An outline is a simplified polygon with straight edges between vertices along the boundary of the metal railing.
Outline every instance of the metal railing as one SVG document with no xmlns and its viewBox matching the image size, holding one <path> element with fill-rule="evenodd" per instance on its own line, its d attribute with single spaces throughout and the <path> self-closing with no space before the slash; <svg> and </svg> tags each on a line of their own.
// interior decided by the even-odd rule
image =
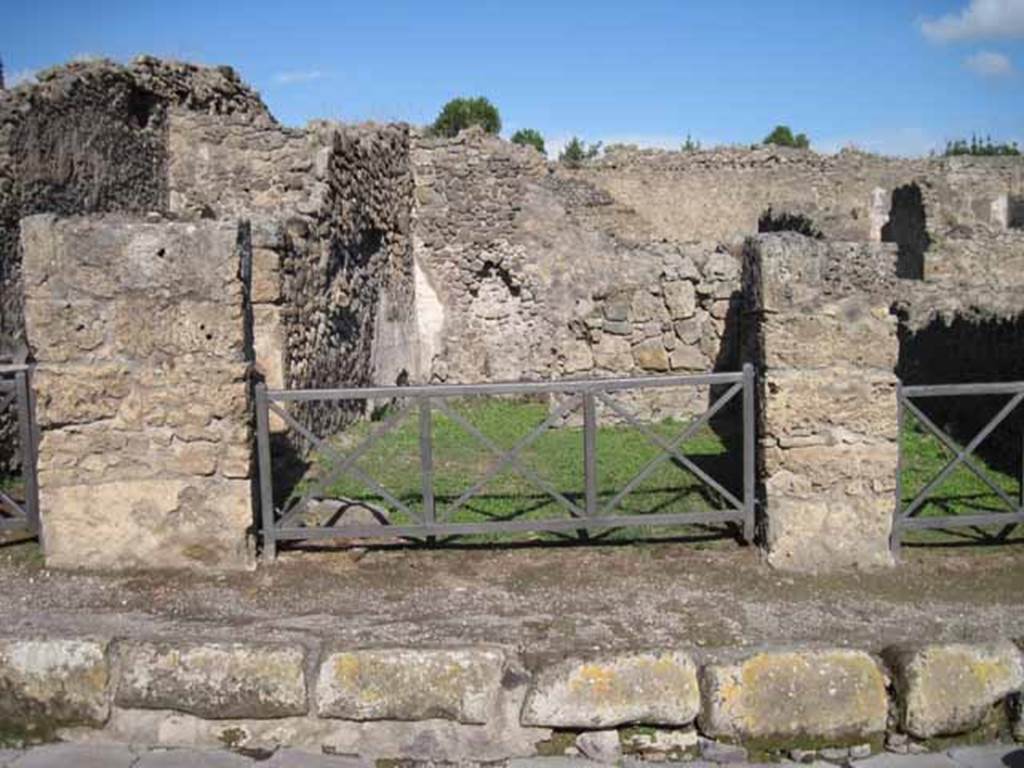
<svg viewBox="0 0 1024 768">
<path fill-rule="evenodd" d="M 1019 468 L 1018 478 L 1020 482 L 1017 499 L 1012 498 L 976 461 L 974 455 L 979 447 L 1011 414 L 1024 400 L 1024 382 L 1007 382 L 904 386 L 901 382 L 897 385 L 899 450 L 896 485 L 896 501 L 891 539 L 892 551 L 899 551 L 904 532 L 911 530 L 968 528 L 989 525 L 1013 526 L 1024 522 L 1024 457 Z M 952 398 L 994 395 L 1010 396 L 1008 400 L 963 447 L 951 436 L 934 422 L 914 400 L 920 398 Z M 989 488 L 1006 508 L 1005 512 L 935 516 L 919 516 L 928 501 L 937 498 L 938 489 L 960 465 L 965 467 Z M 939 472 L 926 482 L 913 498 L 904 505 L 905 431 L 908 414 L 912 416 L 953 455 Z"/>
<path fill-rule="evenodd" d="M 575 532 L 633 526 L 663 526 L 734 522 L 740 525 L 744 540 L 753 541 L 755 517 L 754 370 L 749 364 L 740 372 L 689 375 L 486 384 L 348 388 L 309 390 L 268 389 L 263 383 L 256 386 L 257 444 L 262 531 L 265 556 L 274 558 L 278 541 L 387 536 L 414 539 L 491 533 L 530 532 Z M 433 419 L 438 412 L 472 436 L 495 460 L 489 469 L 439 514 L 434 488 Z M 382 399 L 402 401 L 406 405 L 389 415 L 361 444 L 344 453 L 327 438 L 316 435 L 285 407 L 289 403 Z M 506 451 L 448 403 L 452 399 L 473 396 L 512 396 L 556 395 L 566 398 L 510 449 Z M 413 505 L 398 498 L 356 464 L 374 444 L 394 429 L 414 407 L 418 412 L 418 470 L 420 477 L 420 504 Z M 681 447 L 727 405 L 738 398 L 742 400 L 742 491 L 736 495 L 689 458 Z M 463 522 L 450 520 L 451 514 L 480 493 L 486 483 L 503 471 L 512 471 L 555 502 L 567 516 L 557 518 L 492 520 Z M 598 496 L 598 404 L 647 438 L 660 452 L 606 502 Z M 583 492 L 581 505 L 523 462 L 523 452 L 543 434 L 582 409 Z M 689 473 L 724 502 L 721 509 L 664 513 L 616 514 L 624 499 L 668 460 Z M 306 523 L 302 516 L 318 494 L 347 474 L 414 522 L 383 525 L 347 525 L 343 528 Z M 613 396 L 627 390 L 648 390 L 674 387 L 725 387 L 724 393 L 714 396 L 710 406 L 674 438 L 663 437 Z M 301 495 L 284 500 L 281 507 L 275 507 L 271 431 L 272 414 L 311 448 L 337 461 L 334 467 Z"/>
<path fill-rule="evenodd" d="M 39 501 L 36 468 L 36 432 L 34 416 L 34 404 L 30 383 L 30 369 L 23 365 L 1 365 L 0 370 L 0 418 L 13 411 L 17 429 L 20 476 L 4 477 L 0 489 L 0 533 L 12 532 L 23 532 L 35 535 L 39 534 Z"/>
</svg>

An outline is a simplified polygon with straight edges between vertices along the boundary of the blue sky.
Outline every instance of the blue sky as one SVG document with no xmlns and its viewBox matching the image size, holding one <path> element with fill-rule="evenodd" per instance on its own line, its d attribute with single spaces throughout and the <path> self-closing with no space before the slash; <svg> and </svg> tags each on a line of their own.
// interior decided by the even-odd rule
<svg viewBox="0 0 1024 768">
<path fill-rule="evenodd" d="M 920 154 L 973 131 L 1024 143 L 1024 0 L 764 0 L 500 1 L 483 0 L 330 2 L 297 0 L 202 2 L 0 0 L 0 49 L 9 81 L 23 79 L 38 69 L 76 57 L 105 56 L 126 61 L 140 52 L 235 67 L 262 95 L 280 121 L 299 125 L 312 118 L 429 123 L 446 100 L 457 95 L 486 95 L 501 109 L 506 135 L 521 127 L 536 127 L 556 146 L 574 133 L 588 139 L 676 147 L 688 133 L 705 144 L 752 143 L 781 121 L 809 134 L 815 147 L 830 152 L 852 142 L 866 149 L 895 154 Z"/>
</svg>

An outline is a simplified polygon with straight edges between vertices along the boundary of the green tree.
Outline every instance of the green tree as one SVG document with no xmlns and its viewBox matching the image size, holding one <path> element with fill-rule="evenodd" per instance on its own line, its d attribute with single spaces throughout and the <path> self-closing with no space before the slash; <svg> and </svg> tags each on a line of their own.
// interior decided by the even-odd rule
<svg viewBox="0 0 1024 768">
<path fill-rule="evenodd" d="M 547 154 L 544 141 L 542 134 L 538 131 L 534 129 L 520 129 L 515 132 L 511 138 L 512 143 L 533 147 L 543 154 Z"/>
<path fill-rule="evenodd" d="M 451 100 L 444 106 L 431 127 L 431 132 L 436 136 L 454 137 L 461 131 L 473 125 L 481 126 L 487 133 L 496 134 L 501 131 L 501 119 L 497 109 L 486 97 L 466 98 L 459 97 Z"/>
<path fill-rule="evenodd" d="M 773 145 L 804 149 L 809 148 L 810 142 L 806 134 L 802 133 L 794 135 L 788 125 L 777 125 L 774 129 L 763 141 L 764 144 L 775 144 Z"/>
<path fill-rule="evenodd" d="M 573 136 L 569 142 L 562 151 L 559 156 L 559 161 L 563 164 L 570 168 L 577 168 L 582 167 L 583 163 L 594 158 L 599 154 L 602 144 L 601 142 L 589 145 L 580 140 L 577 136 Z"/>
<path fill-rule="evenodd" d="M 963 139 L 948 141 L 943 156 L 956 156 L 960 155 L 975 156 L 1017 156 L 1021 154 L 1017 142 L 993 142 L 990 135 L 983 139 L 973 134 L 970 143 Z"/>
<path fill-rule="evenodd" d="M 699 140 L 694 140 L 688 132 L 685 142 L 682 144 L 681 151 L 688 152 L 699 151 L 701 148 L 701 144 Z"/>
</svg>

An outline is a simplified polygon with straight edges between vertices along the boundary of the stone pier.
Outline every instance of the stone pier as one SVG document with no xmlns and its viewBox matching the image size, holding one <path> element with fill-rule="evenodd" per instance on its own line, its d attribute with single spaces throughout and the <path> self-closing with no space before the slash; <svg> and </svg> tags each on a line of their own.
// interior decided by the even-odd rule
<svg viewBox="0 0 1024 768">
<path fill-rule="evenodd" d="M 895 368 L 898 356 L 897 323 L 890 310 L 896 276 L 896 250 L 889 244 L 827 242 L 787 233 L 754 237 L 747 242 L 744 255 L 745 351 L 759 368 L 759 450 L 763 532 L 771 564 L 784 568 L 813 571 L 849 567 L 873 567 L 891 564 L 889 544 L 898 454 Z"/>
<path fill-rule="evenodd" d="M 113 217 L 60 219 L 41 214 L 21 220 L 27 339 L 38 366 L 35 375 L 41 436 L 38 461 L 41 496 L 42 537 L 48 566 L 114 569 L 178 567 L 196 569 L 232 570 L 252 567 L 251 445 L 248 376 L 252 354 L 247 329 L 248 232 L 229 222 L 144 222 Z"/>
</svg>

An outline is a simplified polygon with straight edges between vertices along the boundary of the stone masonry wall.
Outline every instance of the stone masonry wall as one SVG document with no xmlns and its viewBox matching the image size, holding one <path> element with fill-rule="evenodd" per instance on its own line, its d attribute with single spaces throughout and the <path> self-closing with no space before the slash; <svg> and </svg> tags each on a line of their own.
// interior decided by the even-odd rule
<svg viewBox="0 0 1024 768">
<path fill-rule="evenodd" d="M 673 371 L 683 373 L 735 367 L 739 272 L 738 256 L 716 243 L 675 243 L 656 236 L 637 214 L 588 183 L 552 172 L 539 153 L 469 130 L 454 139 L 417 138 L 412 149 L 416 204 L 413 221 L 417 320 L 421 357 L 420 368 L 434 380 L 457 382 L 553 378 L 590 375 L 629 375 Z M 707 405 L 707 392 L 668 391 L 646 397 L 645 408 L 659 416 L 699 413 Z"/>
<path fill-rule="evenodd" d="M 744 253 L 745 349 L 760 371 L 759 435 L 764 533 L 770 560 L 776 566 L 801 570 L 880 566 L 890 563 L 889 544 L 897 461 L 895 372 L 898 350 L 895 319 L 889 312 L 895 289 L 896 256 L 894 247 L 882 244 L 826 243 L 794 234 L 760 236 L 748 240 Z"/>
<path fill-rule="evenodd" d="M 396 384 L 414 374 L 416 337 L 413 328 L 413 278 L 410 231 L 412 181 L 408 161 L 408 132 L 405 126 L 372 126 L 336 127 L 330 135 L 329 153 L 324 158 L 325 189 L 322 205 L 313 221 L 291 220 L 287 225 L 288 253 L 281 265 L 284 325 L 287 338 L 287 382 L 290 387 L 335 387 L 345 385 Z M 308 425 L 325 435 L 364 411 L 365 401 L 346 403 L 311 403 L 297 410 Z"/>
<path fill-rule="evenodd" d="M 68 64 L 38 74 L 36 82 L 0 92 L 0 359 L 24 360 L 28 352 L 24 338 L 18 220 L 25 215 L 47 212 L 63 215 L 120 211 L 138 213 L 167 210 L 167 132 L 169 111 L 179 108 L 212 115 L 214 119 L 243 115 L 267 121 L 273 120 L 257 96 L 228 67 L 208 68 L 140 56 L 129 67 L 103 60 Z M 14 445 L 14 436 L 0 413 L 0 468 L 11 459 L 6 448 Z"/>
<path fill-rule="evenodd" d="M 142 222 L 116 218 L 57 218 L 41 215 L 22 219 L 27 338 L 38 365 L 35 376 L 41 437 L 38 462 L 41 493 L 42 537 L 49 566 L 115 569 L 178 567 L 227 570 L 252 566 L 250 469 L 251 441 L 248 377 L 251 357 L 246 328 L 248 234 L 235 223 Z"/>
<path fill-rule="evenodd" d="M 705 239 L 735 242 L 758 231 L 758 219 L 768 209 L 807 216 L 829 240 L 879 240 L 890 215 L 893 190 L 916 181 L 924 189 L 930 225 L 938 233 L 957 226 L 1006 229 L 1010 222 L 1010 200 L 1020 196 L 1024 187 L 1024 160 L 1017 158 L 962 157 L 907 159 L 878 156 L 848 149 L 834 155 L 764 145 L 751 148 L 725 147 L 687 153 L 611 146 L 599 161 L 572 175 L 585 179 L 638 212 L 662 236 L 684 240 Z"/>
</svg>

